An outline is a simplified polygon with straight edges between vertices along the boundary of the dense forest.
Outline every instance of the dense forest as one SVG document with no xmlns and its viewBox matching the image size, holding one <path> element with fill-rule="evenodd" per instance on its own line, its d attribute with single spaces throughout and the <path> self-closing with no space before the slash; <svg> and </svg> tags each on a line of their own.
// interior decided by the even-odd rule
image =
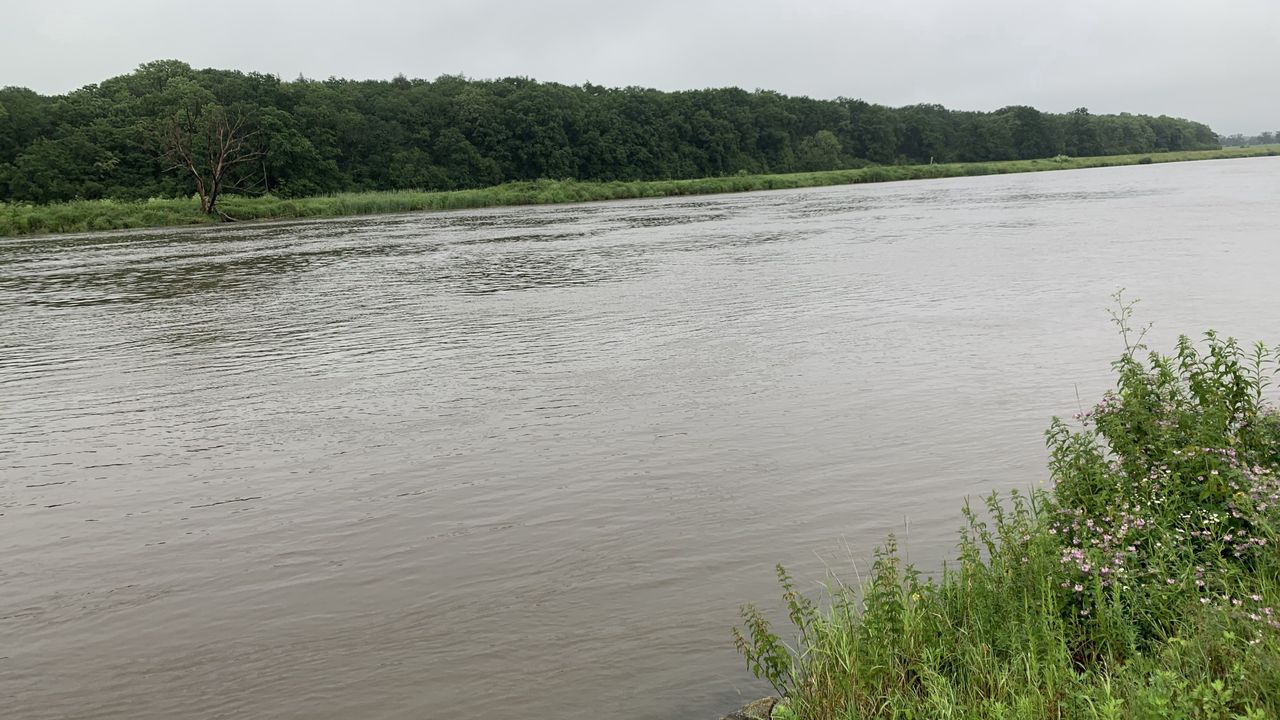
<svg viewBox="0 0 1280 720">
<path fill-rule="evenodd" d="M 1204 124 L 1166 116 L 1092 115 L 1085 108 L 1059 115 L 1017 105 L 990 112 L 953 111 L 934 104 L 892 108 L 852 99 L 821 100 L 733 88 L 672 92 L 632 87 L 570 86 L 527 79 L 473 80 L 451 75 L 429 80 L 354 81 L 337 79 L 284 81 L 272 75 L 190 67 L 179 61 L 147 62 L 134 72 L 55 97 L 16 87 L 0 89 L 0 201 L 48 202 L 75 199 L 191 196 L 197 176 L 224 165 L 209 146 L 234 136 L 234 175 L 225 187 L 289 197 L 356 190 L 469 188 L 527 179 L 642 180 L 835 169 L 877 164 L 982 161 L 1217 148 L 1218 136 Z"/>
</svg>

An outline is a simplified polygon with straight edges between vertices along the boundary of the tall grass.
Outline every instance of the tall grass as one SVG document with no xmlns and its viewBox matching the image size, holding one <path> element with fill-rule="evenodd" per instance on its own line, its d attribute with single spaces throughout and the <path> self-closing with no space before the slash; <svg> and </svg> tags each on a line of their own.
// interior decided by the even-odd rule
<svg viewBox="0 0 1280 720">
<path fill-rule="evenodd" d="M 450 210 L 519 205 L 531 205 L 740 192 L 863 183 L 1041 171 L 1196 160 L 1280 155 L 1280 145 L 1218 150 L 1177 152 L 1148 155 L 1130 155 L 975 163 L 876 166 L 857 169 L 773 175 L 750 175 L 667 181 L 598 182 L 544 180 L 512 183 L 487 188 L 446 192 L 403 191 L 352 193 L 292 199 L 272 197 L 225 197 L 218 208 L 236 220 L 282 219 Z M 0 203 L 0 236 L 188 225 L 219 221 L 200 213 L 197 199 L 155 199 L 137 202 L 106 200 L 80 201 L 43 205 Z"/>
<path fill-rule="evenodd" d="M 877 554 L 869 580 L 860 589 L 834 584 L 821 604 L 804 597 L 780 567 L 784 603 L 797 635 L 794 647 L 785 643 L 756 608 L 744 608 L 744 628 L 735 630 L 737 645 L 758 677 L 767 677 L 784 696 L 773 717 L 804 720 L 850 718 L 1280 718 L 1280 420 L 1262 394 L 1275 376 L 1280 353 L 1260 345 L 1247 349 L 1210 331 L 1199 346 L 1184 336 L 1171 356 L 1147 352 L 1128 324 L 1132 305 L 1121 304 L 1115 317 L 1126 337 L 1126 351 L 1115 364 L 1117 388 L 1070 423 L 1055 419 L 1047 433 L 1053 489 L 987 500 L 982 514 L 966 506 L 957 560 L 931 581 L 901 562 L 892 538 Z"/>
</svg>

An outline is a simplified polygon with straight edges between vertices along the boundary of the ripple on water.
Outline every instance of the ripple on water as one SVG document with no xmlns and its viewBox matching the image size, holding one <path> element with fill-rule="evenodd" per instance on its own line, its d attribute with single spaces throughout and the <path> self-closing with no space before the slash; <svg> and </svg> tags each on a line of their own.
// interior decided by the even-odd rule
<svg viewBox="0 0 1280 720">
<path fill-rule="evenodd" d="M 731 688 L 749 687 L 726 634 L 740 603 L 774 598 L 773 563 L 815 580 L 828 568 L 848 568 L 888 531 L 906 529 L 913 561 L 927 568 L 949 553 L 961 498 L 995 487 L 1025 487 L 1043 476 L 1043 425 L 1108 385 L 1107 364 L 1117 348 L 1101 308 L 1120 285 L 1142 298 L 1154 345 L 1209 325 L 1245 338 L 1273 339 L 1280 184 L 1274 159 L 796 190 L 743 195 L 9 240 L 0 245 L 0 583 L 0 693 L 13 717 L 183 718 L 252 717 L 420 717 L 442 706 L 461 716 L 590 718 L 602 707 L 629 718 L 722 712 Z"/>
</svg>

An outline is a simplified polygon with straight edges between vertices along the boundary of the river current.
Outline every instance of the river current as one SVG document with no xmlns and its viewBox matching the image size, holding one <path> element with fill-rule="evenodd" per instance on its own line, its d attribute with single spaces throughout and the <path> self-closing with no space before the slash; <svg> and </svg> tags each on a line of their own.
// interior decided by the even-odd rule
<svg viewBox="0 0 1280 720">
<path fill-rule="evenodd" d="M 952 553 L 963 500 L 992 490 L 1035 487 L 1046 478 L 1042 433 L 1052 415 L 1070 415 L 1100 396 L 1122 344 L 1105 314 L 1113 291 L 1126 287 L 1153 348 L 1170 349 L 1175 336 L 1214 328 L 1245 340 L 1280 341 L 1280 157 L 595 204 L 0 240 L 0 707 L 13 720 L 81 718 L 133 720 L 454 718 L 710 718 L 766 691 L 747 674 L 728 633 L 743 602 L 776 608 L 775 562 L 812 588 L 828 571 L 855 582 L 876 543 L 895 532 L 915 564 L 932 569 Z"/>
</svg>

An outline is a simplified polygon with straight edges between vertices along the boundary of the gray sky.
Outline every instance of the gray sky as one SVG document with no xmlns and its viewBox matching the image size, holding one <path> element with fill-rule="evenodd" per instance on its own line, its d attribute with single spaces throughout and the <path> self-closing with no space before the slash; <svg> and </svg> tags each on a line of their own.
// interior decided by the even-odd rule
<svg viewBox="0 0 1280 720">
<path fill-rule="evenodd" d="M 1018 103 L 1058 112 L 1084 106 L 1096 113 L 1124 111 L 1181 116 L 1203 121 L 1223 133 L 1280 130 L 1280 0 L 897 0 L 654 0 L 620 3 L 580 0 L 306 0 L 219 0 L 186 4 L 173 0 L 0 0 L 0 85 L 19 85 L 54 94 L 128 72 L 144 61 L 175 57 L 196 66 L 261 71 L 291 79 L 298 76 L 388 79 L 399 73 L 428 79 L 447 73 L 483 78 L 517 75 L 572 84 L 639 85 L 668 90 L 734 85 L 823 98 L 846 96 L 889 105 L 934 102 L 953 108 L 987 110 Z"/>
</svg>

